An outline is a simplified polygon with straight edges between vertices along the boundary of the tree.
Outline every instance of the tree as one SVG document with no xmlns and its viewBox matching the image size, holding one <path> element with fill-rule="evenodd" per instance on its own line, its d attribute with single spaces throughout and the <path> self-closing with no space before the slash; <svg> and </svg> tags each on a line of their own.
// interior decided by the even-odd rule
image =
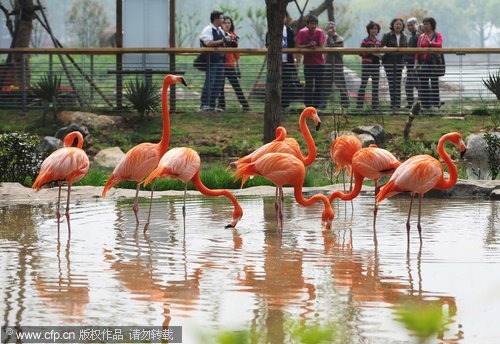
<svg viewBox="0 0 500 344">
<path fill-rule="evenodd" d="M 264 47 L 266 42 L 265 39 L 266 31 L 266 27 L 265 23 L 266 19 L 266 11 L 261 8 L 253 9 L 255 8 L 249 8 L 247 12 L 247 17 L 250 22 L 250 26 L 253 30 L 254 34 L 249 35 L 246 37 L 258 47 Z M 283 23 L 283 13 L 285 12 L 276 13 L 276 15 L 281 16 L 281 28 Z M 269 9 L 267 9 L 267 15 L 269 15 Z M 266 0 L 266 4 L 269 2 Z M 286 1 L 287 3 L 290 1 Z"/>
<path fill-rule="evenodd" d="M 182 47 L 190 46 L 191 47 L 199 47 L 199 42 L 198 38 L 200 34 L 197 29 L 201 22 L 199 18 L 197 13 L 192 13 L 188 14 L 175 12 L 176 24 L 176 42 L 177 46 Z"/>
<path fill-rule="evenodd" d="M 101 32 L 109 25 L 109 21 L 106 15 L 103 7 L 98 0 L 74 0 L 70 11 L 69 16 L 66 22 L 70 29 L 68 31 L 77 37 L 78 46 L 86 48 L 98 46 Z"/>
<path fill-rule="evenodd" d="M 282 81 L 281 77 L 282 51 L 282 42 L 283 22 L 284 14 L 288 4 L 292 0 L 266 0 L 266 13 L 268 28 L 268 49 L 266 57 L 268 62 L 267 67 L 266 97 L 265 102 L 264 127 L 264 142 L 271 142 L 275 137 L 275 130 L 281 123 L 281 97 Z"/>
</svg>

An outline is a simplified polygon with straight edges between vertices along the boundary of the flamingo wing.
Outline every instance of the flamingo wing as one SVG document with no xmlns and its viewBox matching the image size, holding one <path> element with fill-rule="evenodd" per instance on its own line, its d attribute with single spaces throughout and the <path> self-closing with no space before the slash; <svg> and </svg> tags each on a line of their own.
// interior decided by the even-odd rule
<svg viewBox="0 0 500 344">
<path fill-rule="evenodd" d="M 158 145 L 151 143 L 142 143 L 129 150 L 115 168 L 112 175 L 114 175 L 122 180 L 131 180 L 140 182 L 147 176 L 157 167 L 161 157 L 159 154 Z"/>
<path fill-rule="evenodd" d="M 361 141 L 357 137 L 350 135 L 346 135 L 336 138 L 333 142 L 330 151 L 330 156 L 337 166 L 335 173 L 336 175 L 339 174 L 340 170 L 345 167 L 350 175 L 351 170 L 350 168 L 354 154 L 362 148 Z"/>
<path fill-rule="evenodd" d="M 373 179 L 378 179 L 385 175 L 392 174 L 401 163 L 394 157 L 394 155 L 387 150 L 375 147 L 367 147 L 369 148 L 364 148 L 355 153 L 352 160 L 352 164 L 353 168 L 366 178 Z"/>
<path fill-rule="evenodd" d="M 157 167 L 145 181 L 145 185 L 155 178 L 162 178 L 166 177 L 176 179 L 181 179 L 186 183 L 191 180 L 196 173 L 200 170 L 201 161 L 197 152 L 190 148 L 184 147 L 177 148 L 173 148 L 163 155 Z"/>
<path fill-rule="evenodd" d="M 89 167 L 89 160 L 87 155 L 82 149 L 73 147 L 66 147 L 57 150 L 44 160 L 41 166 L 40 171 L 32 187 L 38 191 L 45 184 L 54 181 L 63 181 L 72 184 L 80 180 L 88 173 Z"/>
</svg>

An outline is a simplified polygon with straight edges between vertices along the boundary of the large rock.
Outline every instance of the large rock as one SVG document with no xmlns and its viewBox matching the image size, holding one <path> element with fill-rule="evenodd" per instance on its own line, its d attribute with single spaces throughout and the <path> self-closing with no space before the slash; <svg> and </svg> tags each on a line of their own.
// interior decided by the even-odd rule
<svg viewBox="0 0 500 344">
<path fill-rule="evenodd" d="M 85 141 L 88 141 L 90 137 L 90 133 L 87 127 L 85 126 L 73 123 L 65 127 L 60 128 L 56 133 L 54 136 L 59 139 L 63 140 L 65 136 L 69 133 L 73 131 L 79 131 L 83 136 Z"/>
<path fill-rule="evenodd" d="M 371 135 L 367 133 L 357 134 L 358 139 L 361 141 L 363 147 L 367 147 L 371 144 L 375 144 L 376 142 L 375 138 Z"/>
<path fill-rule="evenodd" d="M 353 132 L 359 134 L 370 134 L 375 140 L 377 145 L 383 145 L 386 139 L 386 133 L 382 126 L 378 125 L 380 124 L 376 124 L 374 125 L 357 127 L 353 129 Z"/>
<path fill-rule="evenodd" d="M 125 154 L 119 147 L 113 147 L 105 149 L 98 152 L 94 157 L 93 161 L 97 164 L 102 167 L 109 168 L 114 168 L 118 164 Z"/>
<path fill-rule="evenodd" d="M 486 141 L 483 137 L 484 134 L 471 134 L 466 138 L 467 148 L 464 158 L 467 160 L 467 174 L 469 179 L 491 179 L 492 177 L 488 162 L 489 160 L 488 149 L 488 145 Z M 500 133 L 496 132 L 491 133 L 500 139 Z M 497 152 L 497 160 L 500 161 L 500 149 Z"/>
<path fill-rule="evenodd" d="M 76 112 L 70 111 L 62 111 L 57 114 L 57 119 L 61 122 L 65 124 L 74 123 L 85 126 L 90 128 L 105 129 L 111 128 L 118 125 L 122 125 L 122 118 L 118 116 L 97 115 L 93 113 L 77 111 Z"/>
<path fill-rule="evenodd" d="M 439 190 L 433 189 L 426 193 L 424 197 L 437 198 L 452 198 L 475 199 L 496 199 L 500 190 L 500 181 L 498 180 L 483 181 L 465 180 L 458 180 L 457 184 L 452 188 L 445 190 Z"/>
<path fill-rule="evenodd" d="M 63 147 L 63 141 L 55 137 L 49 136 L 45 136 L 37 145 L 35 148 L 35 151 L 42 156 L 47 156 L 54 151 L 62 147 Z"/>
</svg>

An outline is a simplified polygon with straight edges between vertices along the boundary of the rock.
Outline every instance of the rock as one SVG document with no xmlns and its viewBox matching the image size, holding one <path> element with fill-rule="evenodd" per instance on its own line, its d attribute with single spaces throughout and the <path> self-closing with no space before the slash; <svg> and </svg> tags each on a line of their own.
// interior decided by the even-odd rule
<svg viewBox="0 0 500 344">
<path fill-rule="evenodd" d="M 35 151 L 42 156 L 47 156 L 54 151 L 62 147 L 63 147 L 63 142 L 59 139 L 55 137 L 49 136 L 45 136 L 37 145 L 35 148 Z"/>
<path fill-rule="evenodd" d="M 99 115 L 87 112 L 83 112 L 77 111 L 72 114 L 72 122 L 77 124 L 82 125 L 87 127 L 100 129 L 102 128 L 107 129 L 121 124 L 121 117 L 115 116 Z"/>
<path fill-rule="evenodd" d="M 73 111 L 62 111 L 58 113 L 57 114 L 56 116 L 58 121 L 63 124 L 66 125 L 70 124 L 73 120 Z"/>
<path fill-rule="evenodd" d="M 500 180 L 488 181 L 480 180 L 482 181 L 468 180 L 459 180 L 455 186 L 449 189 L 445 190 L 436 190 L 434 189 L 425 194 L 425 197 L 436 198 L 451 198 L 490 199 L 491 196 L 494 196 L 493 191 L 499 192 L 497 191 L 500 190 Z"/>
<path fill-rule="evenodd" d="M 375 143 L 378 145 L 383 145 L 385 141 L 386 137 L 386 133 L 382 126 L 378 125 L 380 124 L 374 124 L 376 125 L 368 126 L 364 126 L 358 127 L 353 129 L 353 132 L 359 134 L 369 134 L 375 139 Z"/>
<path fill-rule="evenodd" d="M 361 141 L 363 147 L 367 147 L 371 144 L 375 144 L 376 142 L 376 141 L 373 136 L 367 133 L 357 134 L 358 139 Z"/>
<path fill-rule="evenodd" d="M 54 136 L 59 139 L 63 140 L 65 136 L 69 133 L 73 131 L 79 131 L 83 136 L 85 141 L 89 140 L 90 134 L 90 133 L 87 127 L 82 125 L 78 125 L 74 123 L 73 123 L 69 125 L 70 126 L 60 128 L 56 133 Z"/>
<path fill-rule="evenodd" d="M 489 158 L 488 151 L 488 145 L 482 134 L 471 134 L 466 138 L 467 148 L 464 158 L 467 160 L 467 174 L 469 179 L 482 179 L 484 180 L 491 179 L 492 175 L 488 163 Z M 499 138 L 500 138 L 500 133 L 496 132 L 491 133 Z M 500 149 L 497 154 L 498 154 L 497 158 L 500 162 Z"/>
<path fill-rule="evenodd" d="M 94 157 L 93 161 L 97 164 L 102 167 L 109 168 L 114 168 L 119 162 L 125 154 L 119 147 L 113 147 L 105 149 L 98 152 Z"/>
</svg>

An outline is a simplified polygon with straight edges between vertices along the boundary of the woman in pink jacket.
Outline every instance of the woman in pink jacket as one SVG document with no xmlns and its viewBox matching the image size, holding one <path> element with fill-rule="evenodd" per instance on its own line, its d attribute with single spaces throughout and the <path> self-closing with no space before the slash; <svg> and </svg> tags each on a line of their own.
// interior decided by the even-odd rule
<svg viewBox="0 0 500 344">
<path fill-rule="evenodd" d="M 419 87 L 420 85 L 419 95 L 421 95 L 422 107 L 424 108 L 439 107 L 443 104 L 440 100 L 439 87 L 439 77 L 435 71 L 434 65 L 431 59 L 431 54 L 424 53 L 416 54 L 416 64 L 418 69 Z M 424 33 L 419 36 L 417 47 L 430 48 L 442 48 L 443 42 L 443 37 L 441 33 L 436 31 L 436 20 L 431 17 L 423 18 L 422 24 L 423 22 Z"/>
</svg>

